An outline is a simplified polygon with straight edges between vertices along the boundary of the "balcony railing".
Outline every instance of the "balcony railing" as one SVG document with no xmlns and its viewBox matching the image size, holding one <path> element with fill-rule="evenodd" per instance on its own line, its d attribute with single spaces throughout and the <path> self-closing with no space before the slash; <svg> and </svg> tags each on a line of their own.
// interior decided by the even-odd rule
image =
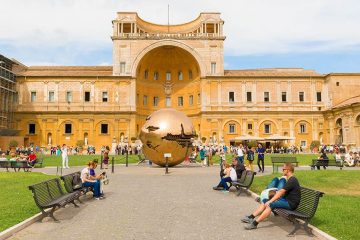
<svg viewBox="0 0 360 240">
<path fill-rule="evenodd" d="M 116 36 L 113 36 L 113 39 L 152 39 L 156 40 L 163 39 L 225 39 L 225 37 L 217 33 L 121 33 Z"/>
</svg>

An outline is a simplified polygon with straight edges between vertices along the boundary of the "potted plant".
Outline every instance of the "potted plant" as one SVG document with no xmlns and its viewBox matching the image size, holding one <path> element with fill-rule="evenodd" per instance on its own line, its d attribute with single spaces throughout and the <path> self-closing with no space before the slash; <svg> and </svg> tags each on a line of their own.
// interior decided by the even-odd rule
<svg viewBox="0 0 360 240">
<path fill-rule="evenodd" d="M 310 145 L 310 148 L 313 153 L 317 153 L 320 146 L 320 141 L 316 140 L 313 140 Z"/>
<path fill-rule="evenodd" d="M 16 147 L 18 147 L 18 142 L 15 140 L 11 140 L 9 143 L 10 152 L 14 152 L 15 154 L 16 150 Z"/>
<path fill-rule="evenodd" d="M 77 140 L 76 145 L 78 148 L 78 153 L 82 153 L 84 144 L 85 144 L 84 140 Z"/>
</svg>

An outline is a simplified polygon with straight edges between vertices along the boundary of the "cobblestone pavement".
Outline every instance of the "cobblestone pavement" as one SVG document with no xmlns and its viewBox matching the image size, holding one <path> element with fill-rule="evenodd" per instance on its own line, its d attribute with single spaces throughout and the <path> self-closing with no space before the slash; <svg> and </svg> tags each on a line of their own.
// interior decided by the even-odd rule
<svg viewBox="0 0 360 240">
<path fill-rule="evenodd" d="M 245 214 L 249 214 L 257 205 L 253 198 L 244 193 L 238 197 L 232 192 L 228 193 L 212 190 L 212 186 L 216 185 L 219 180 L 219 166 L 206 168 L 198 167 L 178 167 L 170 169 L 170 174 L 164 175 L 164 168 L 131 165 L 127 168 L 123 166 L 116 166 L 114 174 L 108 174 L 110 178 L 110 184 L 105 187 L 106 198 L 102 200 L 93 200 L 89 194 L 83 197 L 84 203 L 78 209 L 70 205 L 55 212 L 55 216 L 62 222 L 56 223 L 49 218 L 45 218 L 42 222 L 37 222 L 14 235 L 11 239 L 49 239 L 53 240 L 62 239 L 197 239 L 288 239 L 287 234 L 292 228 L 292 224 L 283 218 L 271 216 L 268 220 L 260 224 L 258 229 L 250 231 L 244 230 L 244 225 L 240 220 Z M 299 231 L 295 239 L 310 239 L 303 231 Z M 50 173 L 56 173 L 56 168 L 46 168 L 41 170 Z M 79 168 L 65 169 L 65 173 L 81 169 Z"/>
</svg>

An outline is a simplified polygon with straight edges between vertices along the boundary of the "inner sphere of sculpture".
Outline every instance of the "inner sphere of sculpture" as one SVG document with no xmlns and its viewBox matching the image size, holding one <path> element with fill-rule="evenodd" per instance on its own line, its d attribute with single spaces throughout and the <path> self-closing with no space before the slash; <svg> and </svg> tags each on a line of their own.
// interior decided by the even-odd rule
<svg viewBox="0 0 360 240">
<path fill-rule="evenodd" d="M 141 129 L 140 138 L 143 144 L 143 152 L 146 158 L 150 160 L 154 163 L 160 166 L 166 166 L 166 161 L 164 155 L 166 153 L 171 153 L 171 158 L 168 158 L 168 166 L 174 166 L 184 161 L 185 157 L 190 154 L 191 143 L 188 144 L 189 136 L 195 136 L 195 131 L 191 120 L 184 114 L 174 109 L 167 108 L 165 109 L 161 109 L 153 113 L 149 116 Z"/>
</svg>

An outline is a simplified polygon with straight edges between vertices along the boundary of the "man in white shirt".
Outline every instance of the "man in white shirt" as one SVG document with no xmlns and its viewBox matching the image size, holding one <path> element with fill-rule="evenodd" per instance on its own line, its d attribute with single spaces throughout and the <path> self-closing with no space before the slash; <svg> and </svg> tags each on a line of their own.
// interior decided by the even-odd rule
<svg viewBox="0 0 360 240">
<path fill-rule="evenodd" d="M 68 149 L 66 145 L 67 144 L 63 144 L 62 149 L 61 147 L 62 163 L 62 167 L 65 168 L 69 168 L 68 163 Z"/>
<path fill-rule="evenodd" d="M 345 155 L 345 161 L 347 164 L 347 165 L 351 167 L 352 166 L 354 166 L 354 163 L 353 152 L 351 151 Z"/>
<path fill-rule="evenodd" d="M 237 150 L 237 156 L 238 162 L 243 164 L 244 160 L 244 153 L 242 144 L 239 144 L 239 146 Z"/>
</svg>

